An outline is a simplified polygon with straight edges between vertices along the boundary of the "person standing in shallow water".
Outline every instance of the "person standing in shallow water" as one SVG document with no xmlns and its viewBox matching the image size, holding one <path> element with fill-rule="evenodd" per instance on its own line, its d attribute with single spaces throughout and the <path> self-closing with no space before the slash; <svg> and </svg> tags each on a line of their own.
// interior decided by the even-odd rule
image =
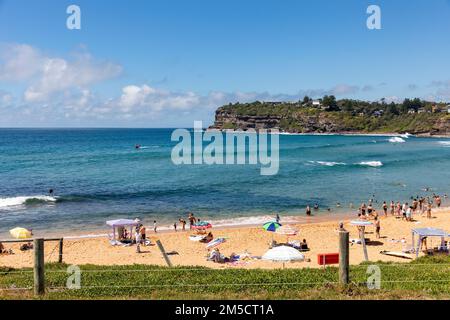
<svg viewBox="0 0 450 320">
<path fill-rule="evenodd" d="M 280 218 L 279 214 L 276 214 L 276 222 L 279 223 L 280 223 Z"/>
<path fill-rule="evenodd" d="M 307 205 L 306 210 L 306 214 L 307 216 L 311 216 L 311 209 L 309 205 Z"/>
</svg>

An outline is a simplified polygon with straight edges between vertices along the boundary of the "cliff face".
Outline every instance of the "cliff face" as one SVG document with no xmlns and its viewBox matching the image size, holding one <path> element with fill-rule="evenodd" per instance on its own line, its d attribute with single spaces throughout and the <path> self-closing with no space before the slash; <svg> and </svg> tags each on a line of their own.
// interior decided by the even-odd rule
<svg viewBox="0 0 450 320">
<path fill-rule="evenodd" d="M 408 114 L 389 117 L 378 117 L 362 114 L 358 115 L 354 115 L 344 112 L 329 112 L 318 109 L 303 109 L 299 108 L 279 109 L 276 106 L 269 109 L 264 109 L 264 112 L 255 111 L 255 109 L 247 110 L 244 108 L 237 109 L 229 106 L 219 108 L 216 112 L 214 125 L 210 128 L 217 129 L 233 129 L 237 130 L 258 129 L 278 129 L 282 131 L 294 133 L 393 133 L 405 133 L 429 135 L 450 135 L 450 115 L 443 113 L 438 113 Z"/>
</svg>

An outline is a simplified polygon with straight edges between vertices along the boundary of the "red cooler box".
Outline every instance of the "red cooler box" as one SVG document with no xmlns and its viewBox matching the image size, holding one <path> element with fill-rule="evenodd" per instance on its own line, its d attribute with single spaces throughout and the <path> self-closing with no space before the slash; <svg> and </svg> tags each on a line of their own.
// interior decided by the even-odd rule
<svg viewBox="0 0 450 320">
<path fill-rule="evenodd" d="M 339 253 L 326 253 L 324 254 L 318 254 L 318 264 L 321 265 L 338 264 L 339 262 Z"/>
</svg>

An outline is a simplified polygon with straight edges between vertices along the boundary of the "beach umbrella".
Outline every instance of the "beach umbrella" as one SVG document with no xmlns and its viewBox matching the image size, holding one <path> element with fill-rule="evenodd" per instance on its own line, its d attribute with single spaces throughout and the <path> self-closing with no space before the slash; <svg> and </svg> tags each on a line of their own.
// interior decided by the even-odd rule
<svg viewBox="0 0 450 320">
<path fill-rule="evenodd" d="M 17 239 L 27 239 L 32 237 L 32 232 L 24 228 L 16 227 L 18 228 L 11 229 L 10 232 L 11 236 Z"/>
<path fill-rule="evenodd" d="M 213 227 L 212 226 L 209 222 L 204 221 L 200 221 L 202 222 L 197 223 L 192 226 L 192 229 L 199 230 L 205 230 Z"/>
<path fill-rule="evenodd" d="M 274 221 L 272 222 L 268 222 L 263 225 L 263 229 L 267 231 L 274 232 L 280 227 L 283 226 L 279 223 Z"/>
<path fill-rule="evenodd" d="M 224 238 L 218 238 L 216 239 L 215 239 L 210 242 L 206 245 L 206 248 L 209 249 L 216 247 L 225 242 L 226 242 L 226 239 Z"/>
<path fill-rule="evenodd" d="M 262 257 L 263 260 L 267 260 L 283 262 L 296 261 L 303 261 L 305 257 L 304 256 L 304 255 L 297 250 L 291 247 L 287 246 L 279 246 L 274 248 L 267 251 Z"/>
<path fill-rule="evenodd" d="M 349 222 L 351 223 L 349 224 L 356 226 L 368 226 L 373 225 L 373 223 L 369 221 L 363 220 L 354 220 Z"/>
</svg>

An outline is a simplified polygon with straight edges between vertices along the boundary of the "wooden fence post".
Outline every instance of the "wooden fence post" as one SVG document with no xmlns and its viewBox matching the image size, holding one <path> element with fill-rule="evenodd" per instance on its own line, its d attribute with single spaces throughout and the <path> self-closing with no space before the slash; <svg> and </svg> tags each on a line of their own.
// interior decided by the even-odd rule
<svg viewBox="0 0 450 320">
<path fill-rule="evenodd" d="M 45 286 L 44 263 L 44 239 L 40 238 L 38 239 L 34 239 L 34 246 L 33 244 L 34 252 L 34 295 L 43 295 L 45 292 Z"/>
<path fill-rule="evenodd" d="M 58 261 L 59 263 L 63 263 L 63 239 L 62 237 L 59 241 L 59 256 Z"/>
<path fill-rule="evenodd" d="M 341 226 L 339 233 L 339 280 L 340 284 L 348 285 L 349 281 L 349 232 L 347 231 Z"/>
<path fill-rule="evenodd" d="M 157 240 L 156 243 L 163 256 L 165 260 L 165 261 L 169 267 L 172 267 L 172 264 L 160 240 Z"/>
</svg>

